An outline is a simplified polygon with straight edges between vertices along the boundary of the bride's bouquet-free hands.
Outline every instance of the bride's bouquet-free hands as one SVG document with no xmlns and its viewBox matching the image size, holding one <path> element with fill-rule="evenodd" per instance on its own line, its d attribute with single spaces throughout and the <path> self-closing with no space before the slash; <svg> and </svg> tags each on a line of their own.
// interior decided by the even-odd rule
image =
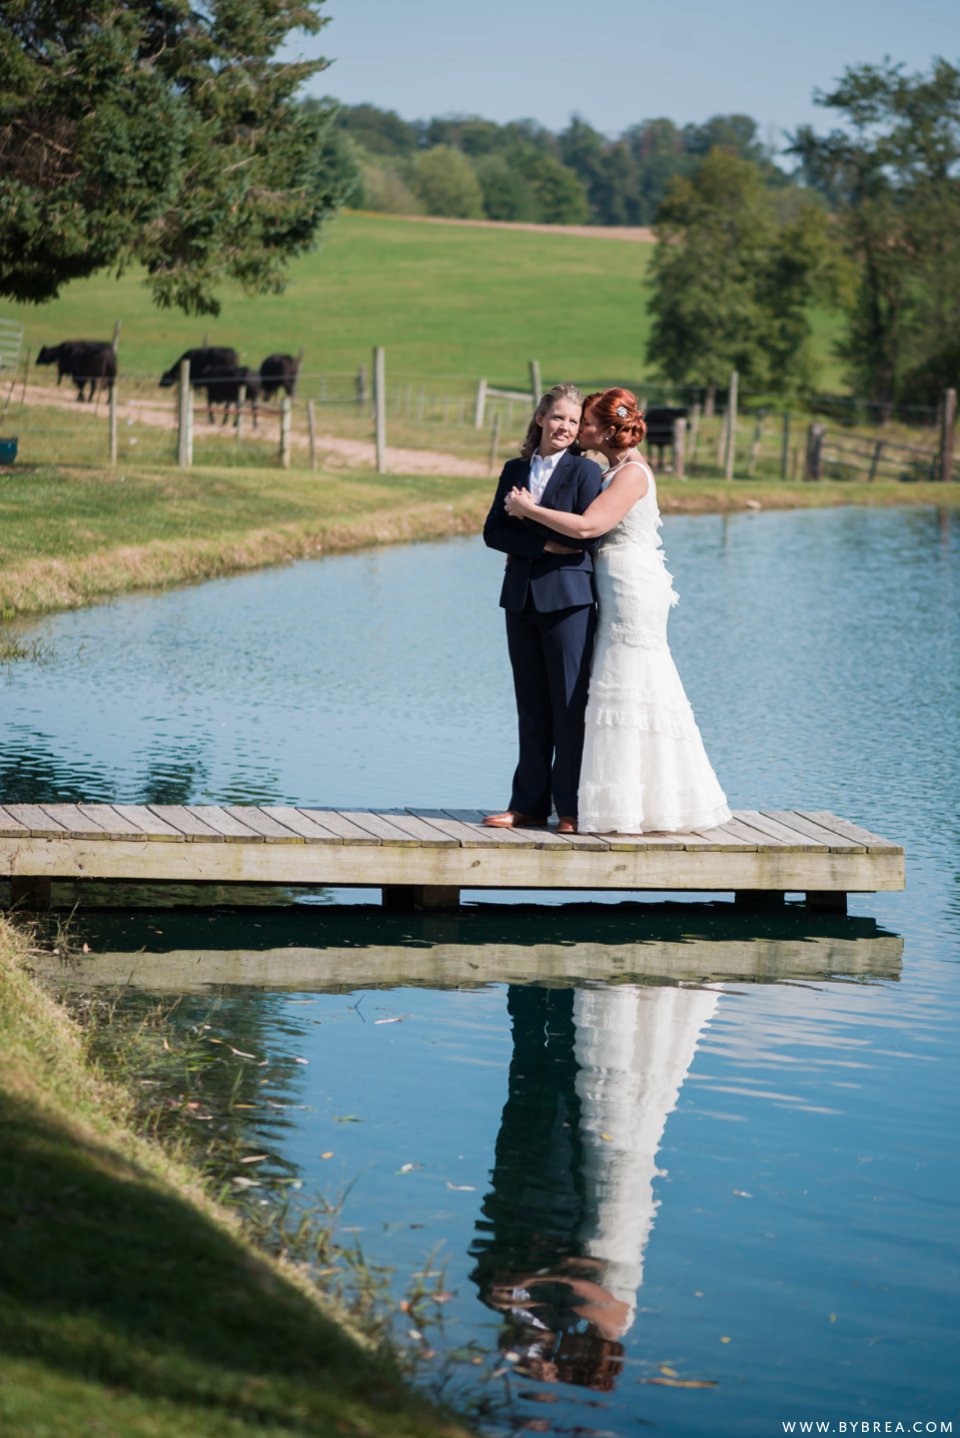
<svg viewBox="0 0 960 1438">
<path fill-rule="evenodd" d="M 510 517 L 522 519 L 536 514 L 537 505 L 529 491 L 515 486 L 505 497 L 504 504 L 507 513 Z"/>
</svg>

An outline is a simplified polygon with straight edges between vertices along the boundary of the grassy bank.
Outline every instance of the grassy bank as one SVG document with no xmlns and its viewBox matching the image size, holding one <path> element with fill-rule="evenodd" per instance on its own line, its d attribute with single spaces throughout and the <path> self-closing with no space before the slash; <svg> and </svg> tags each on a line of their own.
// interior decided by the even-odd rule
<svg viewBox="0 0 960 1438">
<path fill-rule="evenodd" d="M 320 474 L 241 466 L 154 470 L 149 467 L 119 471 L 46 466 L 8 471 L 0 488 L 0 617 L 6 619 L 72 608 L 128 592 L 208 579 L 272 564 L 368 546 L 478 533 L 490 500 L 492 480 L 418 475 Z M 877 483 L 786 484 L 774 481 L 667 480 L 659 488 L 665 514 L 840 505 L 958 504 L 960 485 Z M 8 630 L 0 640 L 11 658 L 21 640 Z"/>
<path fill-rule="evenodd" d="M 5 1057 L 0 1082 L 4 1140 L 0 1155 L 0 1350 L 0 1431 L 32 1438 L 172 1438 L 243 1435 L 434 1435 L 452 1438 L 465 1432 L 411 1392 L 341 1319 L 327 1310 L 297 1271 L 255 1253 L 230 1217 L 208 1200 L 189 1169 L 134 1134 L 129 1125 L 130 1106 L 121 1090 L 98 1077 L 85 1061 L 79 1032 L 60 1007 L 39 989 L 27 972 L 28 940 L 0 916 L 0 1039 Z"/>
</svg>

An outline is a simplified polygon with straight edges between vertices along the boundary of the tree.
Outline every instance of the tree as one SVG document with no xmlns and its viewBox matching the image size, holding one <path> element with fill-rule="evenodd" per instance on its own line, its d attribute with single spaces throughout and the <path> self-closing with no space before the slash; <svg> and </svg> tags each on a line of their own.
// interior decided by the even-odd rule
<svg viewBox="0 0 960 1438">
<path fill-rule="evenodd" d="M 589 207 L 585 188 L 577 175 L 552 154 L 519 148 L 511 154 L 511 162 L 516 164 L 523 176 L 535 201 L 538 221 L 550 224 L 585 224 L 589 217 Z"/>
<path fill-rule="evenodd" d="M 437 145 L 416 157 L 412 174 L 413 188 L 427 213 L 432 215 L 465 218 L 477 218 L 483 215 L 483 193 L 471 163 L 460 151 L 445 145 Z"/>
<path fill-rule="evenodd" d="M 592 224 L 625 225 L 635 221 L 637 214 L 637 173 L 634 155 L 625 143 L 608 141 L 578 116 L 573 116 L 567 128 L 559 137 L 561 160 L 578 176 L 586 190 Z"/>
<path fill-rule="evenodd" d="M 846 299 L 847 333 L 840 349 L 857 392 L 889 409 L 898 399 L 934 403 L 940 389 L 956 384 L 960 306 L 960 260 L 956 238 L 960 228 L 960 69 L 942 59 L 935 59 L 928 75 L 909 75 L 891 62 L 849 68 L 832 94 L 816 93 L 817 103 L 840 114 L 842 126 L 821 137 L 805 125 L 792 138 L 792 152 L 800 158 L 804 176 L 836 205 L 841 237 L 857 275 Z"/>
<path fill-rule="evenodd" d="M 658 241 L 653 260 L 651 310 L 654 319 L 647 355 L 673 383 L 717 384 L 734 368 L 754 388 L 785 389 L 809 380 L 807 306 L 816 288 L 829 274 L 829 248 L 825 213 L 814 199 L 792 193 L 786 201 L 768 188 L 757 165 L 730 152 L 714 148 L 690 178 L 675 177 L 657 216 Z"/>
<path fill-rule="evenodd" d="M 484 212 L 487 218 L 498 221 L 536 221 L 539 217 L 537 201 L 523 175 L 502 155 L 492 154 L 479 157 L 474 163 L 477 176 L 482 189 Z"/>
<path fill-rule="evenodd" d="M 319 30 L 319 0 L 210 0 L 194 9 L 186 0 L 7 0 L 0 38 L 0 294 L 38 303 L 56 296 L 62 284 L 101 269 L 141 263 L 157 303 L 196 313 L 218 313 L 217 289 L 229 279 L 255 291 L 282 289 L 287 259 L 312 247 L 321 220 L 339 204 L 354 178 L 337 148 L 325 148 L 332 122 L 332 106 L 304 107 L 295 98 L 301 83 L 327 62 L 285 63 L 272 58 L 293 29 Z"/>
</svg>

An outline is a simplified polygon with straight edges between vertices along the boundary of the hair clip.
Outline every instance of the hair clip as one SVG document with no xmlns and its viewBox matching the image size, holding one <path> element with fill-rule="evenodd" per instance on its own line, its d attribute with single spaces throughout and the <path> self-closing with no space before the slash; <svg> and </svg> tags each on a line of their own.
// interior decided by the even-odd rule
<svg viewBox="0 0 960 1438">
<path fill-rule="evenodd" d="M 617 418 L 624 419 L 628 416 L 628 411 L 625 405 L 619 404 L 616 410 Z"/>
</svg>

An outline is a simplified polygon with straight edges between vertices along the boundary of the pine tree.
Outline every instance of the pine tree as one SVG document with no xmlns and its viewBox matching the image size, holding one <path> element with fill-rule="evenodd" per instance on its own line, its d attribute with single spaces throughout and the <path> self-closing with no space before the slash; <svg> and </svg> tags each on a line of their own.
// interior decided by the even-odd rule
<svg viewBox="0 0 960 1438">
<path fill-rule="evenodd" d="M 253 291 L 282 289 L 287 259 L 312 247 L 321 220 L 339 204 L 352 179 L 342 148 L 329 144 L 333 107 L 301 105 L 296 94 L 305 79 L 325 68 L 326 60 L 288 64 L 273 58 L 291 30 L 319 31 L 319 0 L 209 0 L 195 8 L 186 0 L 7 0 L 0 38 L 0 295 L 40 303 L 56 296 L 62 284 L 105 268 L 142 264 L 157 303 L 195 313 L 218 313 L 217 291 L 230 279 Z"/>
</svg>

